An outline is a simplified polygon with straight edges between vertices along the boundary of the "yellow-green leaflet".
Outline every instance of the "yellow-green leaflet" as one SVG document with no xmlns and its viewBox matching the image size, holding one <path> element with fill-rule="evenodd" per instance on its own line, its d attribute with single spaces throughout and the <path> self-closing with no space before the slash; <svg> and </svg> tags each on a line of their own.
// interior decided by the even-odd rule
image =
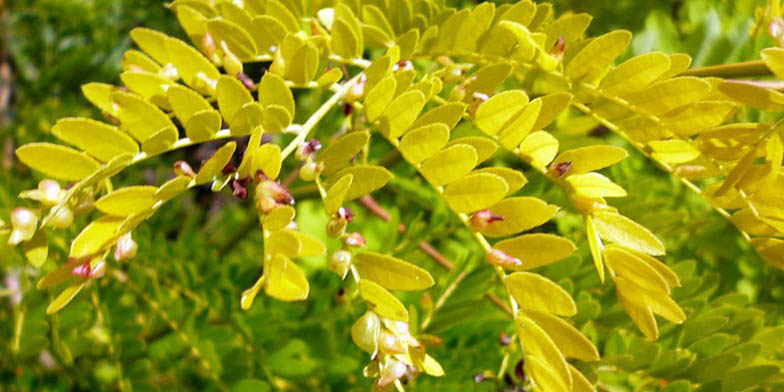
<svg viewBox="0 0 784 392">
<path fill-rule="evenodd" d="M 624 30 L 620 30 L 607 33 L 592 40 L 575 55 L 566 67 L 565 72 L 566 77 L 576 80 L 585 80 L 590 83 L 595 79 L 608 67 L 613 63 L 616 58 L 625 52 L 631 40 L 632 36 L 631 32 Z"/>
<path fill-rule="evenodd" d="M 267 71 L 262 78 L 258 86 L 259 96 L 259 102 L 262 106 L 266 107 L 270 105 L 278 105 L 283 106 L 290 115 L 293 116 L 295 109 L 295 103 L 292 92 L 286 84 L 284 79 L 277 75 Z"/>
<path fill-rule="evenodd" d="M 156 155 L 168 151 L 177 140 L 178 136 L 178 129 L 173 125 L 163 128 L 142 142 L 141 147 L 142 151 L 149 155 Z"/>
<path fill-rule="evenodd" d="M 487 208 L 499 202 L 508 192 L 508 186 L 505 180 L 501 177 L 497 175 L 489 173 L 475 173 L 464 177 L 447 185 L 444 191 L 444 197 L 448 204 L 455 212 L 462 213 L 468 213 Z"/>
<path fill-rule="evenodd" d="M 547 132 L 543 131 L 537 131 L 528 135 L 519 146 L 519 153 L 525 158 L 534 166 L 541 168 L 546 167 L 555 157 L 558 151 L 558 141 L 551 135 Z"/>
<path fill-rule="evenodd" d="M 515 272 L 507 276 L 506 283 L 510 292 L 521 308 L 527 311 L 539 311 L 568 317 L 575 315 L 577 311 L 576 306 L 570 295 L 562 288 L 550 280 L 538 274 L 527 272 Z"/>
<path fill-rule="evenodd" d="M 471 146 L 463 144 L 459 144 L 447 148 L 437 153 L 423 162 L 420 167 L 420 171 L 425 178 L 434 186 L 439 186 L 447 184 L 464 177 L 474 168 L 477 163 L 477 153 L 475 148 Z"/>
<path fill-rule="evenodd" d="M 427 270 L 397 258 L 373 252 L 361 252 L 356 255 L 355 260 L 355 264 L 362 278 L 371 280 L 390 290 L 399 290 L 412 291 L 423 290 L 431 287 L 434 283 L 433 279 Z"/>
<path fill-rule="evenodd" d="M 607 263 L 608 267 L 618 275 L 630 280 L 641 287 L 666 294 L 670 292 L 668 283 L 665 280 L 654 268 L 636 255 L 617 245 L 608 245 L 603 252 L 603 259 Z"/>
<path fill-rule="evenodd" d="M 116 116 L 117 109 L 109 96 L 118 88 L 112 85 L 101 83 L 94 83 L 87 83 L 81 87 L 83 95 L 94 105 L 99 108 L 103 112 Z"/>
<path fill-rule="evenodd" d="M 265 133 L 282 133 L 292 122 L 292 116 L 282 105 L 270 105 L 265 107 L 263 112 L 262 123 Z"/>
<path fill-rule="evenodd" d="M 258 152 L 263 132 L 262 131 L 261 127 L 257 127 L 252 130 L 244 155 L 243 155 L 241 163 L 237 169 L 237 175 L 241 178 L 246 178 L 252 175 L 256 175 L 252 171 L 255 160 L 255 156 Z"/>
<path fill-rule="evenodd" d="M 259 147 L 255 155 L 251 171 L 251 174 L 255 174 L 259 170 L 269 178 L 272 179 L 276 179 L 279 175 L 282 163 L 281 158 L 281 149 L 277 144 L 271 143 L 265 143 Z"/>
<path fill-rule="evenodd" d="M 176 67 L 180 78 L 189 86 L 195 90 L 205 95 L 214 95 L 215 84 L 221 75 L 217 68 L 203 55 L 193 47 L 178 39 L 170 38 L 165 41 L 166 50 L 171 56 L 171 61 Z"/>
<path fill-rule="evenodd" d="M 769 69 L 775 74 L 777 79 L 784 79 L 784 49 L 778 48 L 767 48 L 762 51 L 761 55 L 763 60 Z"/>
<path fill-rule="evenodd" d="M 22 244 L 25 255 L 28 260 L 34 267 L 39 268 L 46 262 L 48 255 L 48 242 L 45 230 L 38 230 L 31 239 Z"/>
<path fill-rule="evenodd" d="M 170 55 L 166 49 L 165 42 L 169 37 L 162 33 L 146 28 L 137 27 L 130 31 L 130 35 L 132 39 L 140 48 L 154 59 L 160 64 L 166 64 L 171 62 Z"/>
<path fill-rule="evenodd" d="M 121 79 L 127 88 L 131 91 L 138 94 L 156 104 L 167 111 L 171 109 L 168 101 L 166 89 L 174 83 L 169 79 L 162 77 L 157 74 L 144 71 L 126 71 L 120 75 Z"/>
<path fill-rule="evenodd" d="M 298 236 L 296 236 L 292 230 L 279 230 L 277 231 L 272 231 L 269 236 L 265 240 L 265 253 L 268 255 L 275 255 L 279 253 L 291 258 L 297 257 L 302 249 L 302 244 Z"/>
<path fill-rule="evenodd" d="M 527 234 L 501 241 L 495 244 L 492 248 L 500 250 L 513 257 L 517 258 L 522 261 L 522 266 L 510 266 L 510 269 L 523 271 L 529 270 L 553 263 L 563 259 L 569 256 L 576 250 L 576 246 L 570 240 L 556 235 L 544 233 L 537 233 L 533 234 Z"/>
<path fill-rule="evenodd" d="M 621 187 L 613 182 L 608 178 L 598 173 L 585 173 L 581 174 L 572 175 L 566 178 L 566 182 L 570 184 L 576 193 L 582 197 L 594 199 L 594 198 L 615 197 L 622 197 L 626 196 L 626 191 Z"/>
<path fill-rule="evenodd" d="M 646 228 L 627 218 L 616 213 L 605 211 L 598 211 L 593 214 L 597 234 L 604 239 L 637 251 L 651 255 L 662 255 L 666 252 L 664 246 L 658 238 Z"/>
<path fill-rule="evenodd" d="M 84 286 L 86 282 L 73 282 L 58 295 L 48 306 L 46 310 L 46 314 L 49 315 L 56 313 L 68 304 L 81 290 Z"/>
<path fill-rule="evenodd" d="M 396 87 L 396 81 L 394 77 L 387 77 L 380 82 L 368 92 L 364 102 L 366 115 L 368 121 L 374 121 L 384 113 L 394 98 L 394 94 Z"/>
<path fill-rule="evenodd" d="M 71 244 L 69 257 L 78 258 L 95 255 L 96 254 L 112 245 L 114 240 L 124 233 L 117 233 L 117 229 L 123 224 L 124 218 L 105 215 L 93 221 L 84 228 Z"/>
<path fill-rule="evenodd" d="M 532 133 L 535 133 L 541 130 L 547 126 L 553 121 L 568 107 L 572 100 L 571 94 L 562 92 L 547 95 L 537 98 L 541 100 L 542 104 L 537 120 L 532 129 Z"/>
<path fill-rule="evenodd" d="M 339 19 L 333 22 L 331 34 L 331 44 L 333 49 L 336 54 L 344 58 L 353 58 L 359 50 L 358 42 L 358 38 L 354 33 L 347 23 Z"/>
<path fill-rule="evenodd" d="M 481 231 L 482 233 L 490 237 L 499 237 L 514 234 L 531 229 L 543 224 L 554 217 L 558 209 L 555 205 L 550 205 L 538 198 L 532 197 L 513 197 L 502 200 L 489 208 L 493 215 L 500 216 L 503 220 L 493 222 Z"/>
<path fill-rule="evenodd" d="M 202 165 L 194 180 L 196 184 L 202 184 L 213 180 L 213 178 L 221 173 L 223 169 L 230 160 L 236 148 L 236 142 L 229 142 L 224 145 L 215 152 L 213 156 Z"/>
<path fill-rule="evenodd" d="M 16 151 L 16 155 L 19 160 L 27 166 L 48 176 L 56 179 L 67 180 L 80 180 L 89 176 L 96 172 L 100 169 L 100 164 L 84 152 L 60 145 L 47 143 L 30 143 L 19 147 Z"/>
<path fill-rule="evenodd" d="M 674 300 L 669 295 L 663 295 L 659 292 L 652 291 L 637 285 L 633 282 L 622 277 L 616 277 L 615 283 L 619 291 L 623 292 L 625 297 L 630 299 L 632 303 L 643 304 L 649 307 L 651 311 L 674 323 L 682 323 L 685 319 L 685 315 L 682 310 Z"/>
<path fill-rule="evenodd" d="M 571 392 L 572 388 L 552 369 L 552 365 L 545 363 L 544 360 L 532 355 L 525 355 L 523 359 L 528 369 L 527 373 L 530 374 L 536 385 L 541 387 L 540 391 L 567 392 Z"/>
<path fill-rule="evenodd" d="M 466 136 L 451 141 L 446 145 L 449 147 L 459 144 L 472 146 L 476 150 L 477 156 L 477 165 L 492 157 L 498 148 L 498 144 L 488 137 L 478 136 Z"/>
<path fill-rule="evenodd" d="M 696 102 L 674 110 L 661 117 L 665 126 L 680 136 L 688 137 L 720 125 L 734 114 L 736 107 L 734 103 L 722 101 L 704 101 L 700 102 Z"/>
<path fill-rule="evenodd" d="M 405 134 L 400 141 L 398 148 L 405 159 L 412 164 L 417 164 L 430 157 L 440 150 L 445 146 L 449 138 L 450 131 L 448 126 L 443 123 L 433 123 L 415 129 Z"/>
<path fill-rule="evenodd" d="M 600 238 L 597 232 L 595 224 L 592 215 L 585 215 L 584 217 L 586 225 L 586 235 L 588 239 L 591 255 L 601 282 L 603 283 L 605 274 L 604 263 L 602 256 L 602 252 L 604 248 Z"/>
<path fill-rule="evenodd" d="M 161 68 L 157 63 L 145 54 L 137 50 L 131 49 L 125 52 L 120 63 L 122 69 L 127 71 L 138 70 L 154 73 L 158 73 Z"/>
<path fill-rule="evenodd" d="M 352 174 L 355 178 L 363 180 L 360 181 L 352 181 L 344 200 L 347 201 L 353 200 L 368 194 L 383 187 L 392 177 L 391 172 L 382 166 L 366 165 L 357 165 L 340 170 L 338 173 L 328 178 L 325 185 L 329 187 L 347 174 Z"/>
<path fill-rule="evenodd" d="M 511 120 L 498 136 L 499 143 L 510 151 L 519 145 L 529 134 L 534 126 L 542 106 L 542 100 L 538 98 L 529 103 L 520 114 Z"/>
<path fill-rule="evenodd" d="M 425 95 L 421 92 L 416 90 L 412 90 L 404 93 L 393 100 L 386 109 L 380 119 L 380 128 L 385 135 L 391 139 L 395 139 L 403 135 L 414 122 L 426 103 Z"/>
<path fill-rule="evenodd" d="M 318 51 L 313 45 L 307 43 L 300 47 L 293 55 L 287 68 L 287 75 L 295 84 L 305 84 L 314 79 L 319 64 Z"/>
<path fill-rule="evenodd" d="M 191 182 L 191 178 L 183 175 L 173 178 L 162 185 L 156 190 L 155 195 L 156 199 L 165 201 L 175 197 L 186 190 Z"/>
<path fill-rule="evenodd" d="M 597 348 L 582 333 L 573 326 L 560 318 L 543 312 L 531 311 L 526 311 L 525 316 L 532 320 L 544 330 L 552 339 L 565 358 L 574 358 L 586 361 L 598 361 L 600 358 Z"/>
<path fill-rule="evenodd" d="M 241 107 L 234 116 L 229 128 L 230 128 L 232 135 L 239 136 L 243 136 L 251 133 L 253 129 L 260 127 L 263 123 L 262 118 L 264 110 L 260 104 L 256 102 L 248 102 Z M 288 127 L 289 122 L 287 119 L 291 116 L 286 115 L 280 126 L 282 128 Z M 270 131 L 272 133 L 279 131 L 271 126 Z M 281 107 L 279 106 L 271 106 L 269 108 Z"/>
<path fill-rule="evenodd" d="M 118 106 L 117 115 L 121 123 L 121 128 L 132 135 L 136 140 L 142 142 L 146 140 L 151 136 L 166 127 L 174 125 L 166 114 L 153 104 L 139 96 L 134 94 L 120 91 L 116 91 L 110 94 L 111 100 Z"/>
<path fill-rule="evenodd" d="M 548 370 L 541 375 L 551 375 L 556 378 L 550 382 L 558 386 L 554 389 L 548 389 L 548 391 L 558 392 L 563 391 L 567 392 L 571 390 L 571 378 L 566 360 L 551 337 L 537 324 L 530 319 L 518 316 L 515 320 L 520 341 L 525 342 L 523 347 L 527 358 L 533 357 L 543 362 Z"/>
<path fill-rule="evenodd" d="M 621 289 L 635 287 L 631 284 L 623 285 L 625 284 L 618 285 L 616 280 L 616 290 L 619 302 L 635 324 L 640 330 L 649 340 L 654 341 L 658 339 L 659 333 L 657 324 L 651 308 L 632 293 L 627 292 Z M 618 278 L 618 280 L 625 282 L 624 278 Z"/>
<path fill-rule="evenodd" d="M 309 284 L 301 268 L 287 257 L 282 254 L 277 254 L 269 264 L 269 269 L 264 272 L 268 276 L 266 280 L 265 291 L 269 296 L 285 301 L 293 301 L 304 300 L 308 297 L 309 291 Z"/>
<path fill-rule="evenodd" d="M 221 114 L 228 124 L 232 124 L 234 117 L 244 104 L 254 101 L 253 98 L 248 90 L 240 81 L 235 78 L 223 75 L 218 80 L 216 89 L 218 104 Z"/>
<path fill-rule="evenodd" d="M 573 365 L 569 364 L 569 368 L 573 383 L 571 392 L 594 392 L 597 390 L 588 379 L 576 368 Z"/>
<path fill-rule="evenodd" d="M 258 50 L 253 40 L 246 30 L 245 30 L 237 24 L 225 19 L 212 19 L 207 22 L 207 28 L 209 33 L 216 42 L 225 42 L 231 52 L 237 56 L 241 61 L 248 61 L 253 59 Z"/>
<path fill-rule="evenodd" d="M 95 202 L 95 207 L 99 210 L 109 215 L 120 216 L 129 216 L 144 211 L 149 210 L 157 201 L 155 195 L 158 188 L 151 186 L 131 186 L 129 187 L 121 188 L 102 197 Z"/>
<path fill-rule="evenodd" d="M 425 113 L 416 120 L 412 126 L 412 129 L 416 129 L 423 126 L 438 123 L 445 123 L 450 130 L 455 127 L 462 117 L 466 109 L 466 105 L 459 102 L 452 102 L 437 107 Z"/>
<path fill-rule="evenodd" d="M 700 156 L 700 152 L 693 144 L 683 140 L 677 139 L 670 140 L 649 141 L 648 145 L 654 153 L 651 154 L 653 158 L 659 161 L 669 163 L 683 163 L 691 161 Z"/>
<path fill-rule="evenodd" d="M 383 287 L 371 280 L 364 279 L 359 282 L 358 287 L 360 294 L 367 304 L 369 310 L 375 312 L 380 316 L 386 318 L 399 321 L 408 322 L 409 318 L 408 313 L 404 305 L 393 295 Z"/>
<path fill-rule="evenodd" d="M 368 132 L 362 131 L 358 132 L 352 132 L 345 135 L 333 142 L 325 149 L 317 155 L 317 160 L 324 163 L 324 168 L 323 173 L 328 176 L 340 169 L 352 158 L 361 151 L 364 146 L 369 142 L 370 136 Z"/>
<path fill-rule="evenodd" d="M 640 109 L 659 116 L 683 105 L 699 101 L 709 93 L 711 89 L 711 85 L 705 80 L 693 77 L 680 77 L 655 83 L 642 91 L 632 93 L 625 97 L 630 103 L 636 106 Z"/>
<path fill-rule="evenodd" d="M 282 206 L 278 206 L 262 218 L 262 225 L 265 230 L 273 231 L 282 230 L 291 223 L 295 216 L 296 210 L 291 205 L 284 205 Z"/>
<path fill-rule="evenodd" d="M 527 94 L 521 90 L 508 90 L 500 93 L 492 97 L 487 101 L 481 104 L 477 110 L 474 118 L 474 122 L 479 129 L 489 135 L 494 135 L 501 131 L 507 123 L 516 115 L 525 108 L 529 101 Z"/>
<path fill-rule="evenodd" d="M 324 200 L 326 211 L 329 215 L 336 213 L 343 203 L 347 194 L 347 193 L 351 186 L 354 178 L 353 174 L 347 174 L 342 177 L 329 188 L 327 192 L 327 195 Z"/>
<path fill-rule="evenodd" d="M 188 124 L 190 120 L 196 113 L 213 109 L 209 102 L 198 93 L 193 90 L 183 86 L 176 84 L 170 86 L 167 91 L 168 99 L 173 111 L 182 124 Z"/>
<path fill-rule="evenodd" d="M 779 269 L 784 269 L 784 241 L 773 238 L 763 238 L 761 237 L 752 239 L 751 243 L 763 259 L 769 264 Z"/>
<path fill-rule="evenodd" d="M 779 112 L 784 111 L 784 94 L 771 89 L 761 87 L 740 81 L 725 81 L 718 85 L 719 91 L 732 98 L 742 103 L 764 111 L 775 112 Z"/>
<path fill-rule="evenodd" d="M 599 85 L 599 89 L 610 95 L 621 95 L 642 89 L 655 81 L 670 68 L 670 60 L 668 56 L 662 53 L 654 52 L 631 58 L 610 71 L 601 81 Z"/>
<path fill-rule="evenodd" d="M 488 173 L 498 175 L 504 179 L 509 187 L 507 195 L 514 193 L 523 187 L 528 181 L 526 177 L 520 172 L 516 170 L 504 167 L 487 167 L 474 171 L 477 173 Z"/>
<path fill-rule="evenodd" d="M 626 149 L 619 147 L 608 145 L 594 145 L 567 150 L 558 155 L 551 165 L 556 165 L 560 163 L 569 163 L 568 169 L 566 175 L 587 173 L 605 168 L 620 162 L 628 156 Z"/>
</svg>

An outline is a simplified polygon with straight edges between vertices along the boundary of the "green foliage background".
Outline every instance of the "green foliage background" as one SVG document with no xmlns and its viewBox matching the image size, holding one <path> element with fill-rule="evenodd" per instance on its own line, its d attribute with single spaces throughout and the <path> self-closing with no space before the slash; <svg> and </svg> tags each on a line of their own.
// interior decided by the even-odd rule
<svg viewBox="0 0 784 392">
<path fill-rule="evenodd" d="M 44 316 L 51 294 L 33 287 L 39 272 L 28 267 L 20 251 L 0 243 L 0 373 L 0 390 L 112 390 L 120 377 L 129 380 L 139 390 L 217 389 L 266 390 L 270 384 L 293 390 L 367 390 L 371 382 L 360 375 L 368 356 L 353 345 L 348 330 L 364 306 L 358 303 L 348 304 L 337 298 L 343 282 L 325 268 L 323 258 L 304 263 L 312 286 L 308 302 L 291 304 L 260 297 L 250 312 L 239 311 L 239 293 L 255 281 L 261 245 L 254 210 L 224 195 L 197 190 L 169 205 L 134 233 L 141 252 L 125 269 L 127 280 L 103 279 L 56 316 Z M 53 139 L 47 130 L 60 116 L 99 116 L 81 95 L 78 86 L 91 80 L 119 84 L 120 58 L 130 46 L 129 29 L 142 25 L 182 38 L 175 16 L 156 0 L 6 0 L 0 21 L 0 61 L 11 66 L 12 79 L 3 79 L 0 89 L 12 89 L 11 105 L 0 109 L 0 141 L 3 155 L 0 170 L 0 218 L 7 222 L 17 193 L 34 187 L 38 179 L 12 157 L 15 146 L 34 141 Z M 499 333 L 513 334 L 513 326 L 506 316 L 481 298 L 493 278 L 478 249 L 434 193 L 413 178 L 415 170 L 383 152 L 385 145 L 374 146 L 375 158 L 390 161 L 396 178 L 378 200 L 393 214 L 393 223 L 383 222 L 356 205 L 357 220 L 372 249 L 398 254 L 434 272 L 437 282 L 433 298 L 462 271 L 468 274 L 428 331 L 443 338 L 443 345 L 430 351 L 445 367 L 447 378 L 418 378 L 415 390 L 497 390 L 504 382 L 474 383 L 474 375 L 489 369 L 496 373 L 506 349 L 498 343 Z M 685 286 L 675 294 L 677 299 L 699 296 L 737 306 L 747 312 L 753 328 L 781 324 L 783 274 L 764 265 L 738 231 L 697 196 L 636 153 L 610 170 L 611 177 L 629 191 L 629 196 L 614 204 L 622 213 L 649 228 L 666 242 L 669 262 L 681 276 Z M 655 50 L 690 53 L 698 66 L 757 59 L 759 50 L 772 42 L 748 36 L 758 1 L 656 0 L 587 1 L 556 0 L 556 9 L 590 12 L 593 16 L 592 35 L 623 27 L 636 33 L 629 56 Z M 628 351 L 640 365 L 672 346 L 665 331 L 660 344 L 637 344 L 638 333 L 617 304 L 612 290 L 583 288 L 600 287 L 591 263 L 580 217 L 566 210 L 547 227 L 581 245 L 575 256 L 549 267 L 545 274 L 570 289 L 581 310 L 576 320 L 589 337 L 595 338 L 606 362 L 599 379 L 616 390 L 656 390 L 662 386 L 650 372 L 636 372 Z M 120 175 L 120 184 L 162 183 L 168 178 L 172 162 L 185 158 L 195 162 L 209 156 L 210 145 L 176 152 Z M 300 229 L 328 241 L 323 232 L 326 219 L 311 189 L 294 185 Z M 604 138 L 615 144 L 623 143 L 600 129 L 587 132 L 592 124 L 563 123 L 558 127 L 564 149 L 584 144 L 587 138 Z M 532 172 L 525 172 L 531 181 L 524 191 L 560 205 L 568 205 L 561 191 Z M 415 246 L 422 238 L 430 241 L 457 266 L 449 275 Z M 312 112 L 323 98 L 314 93 L 296 96 L 303 113 Z M 738 318 L 727 322 L 728 333 L 747 334 Z M 12 280 L 21 283 L 22 305 L 14 306 Z M 68 253 L 64 238 L 52 246 L 61 259 Z M 332 134 L 329 119 L 317 130 L 322 136 Z M 421 294 L 411 294 L 404 300 L 412 305 L 422 300 Z M 406 234 L 397 233 L 397 221 L 410 227 Z"/>
</svg>

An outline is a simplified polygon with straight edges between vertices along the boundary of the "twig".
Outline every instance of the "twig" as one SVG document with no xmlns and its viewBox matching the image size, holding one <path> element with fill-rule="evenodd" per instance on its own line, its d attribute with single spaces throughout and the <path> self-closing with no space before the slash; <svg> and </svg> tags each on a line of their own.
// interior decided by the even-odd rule
<svg viewBox="0 0 784 392">
<path fill-rule="evenodd" d="M 772 72 L 762 60 L 737 63 L 699 67 L 684 71 L 680 76 L 717 77 L 727 78 L 734 77 L 773 76 Z"/>
</svg>

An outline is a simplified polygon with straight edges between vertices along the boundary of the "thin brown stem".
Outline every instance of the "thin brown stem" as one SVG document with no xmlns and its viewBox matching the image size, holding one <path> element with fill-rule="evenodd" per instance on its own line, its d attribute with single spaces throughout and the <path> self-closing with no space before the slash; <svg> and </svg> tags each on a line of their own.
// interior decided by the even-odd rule
<svg viewBox="0 0 784 392">
<path fill-rule="evenodd" d="M 766 76 L 773 76 L 772 72 L 762 60 L 757 60 L 738 63 L 699 67 L 693 68 L 682 73 L 681 76 L 715 77 L 728 78 Z"/>
</svg>

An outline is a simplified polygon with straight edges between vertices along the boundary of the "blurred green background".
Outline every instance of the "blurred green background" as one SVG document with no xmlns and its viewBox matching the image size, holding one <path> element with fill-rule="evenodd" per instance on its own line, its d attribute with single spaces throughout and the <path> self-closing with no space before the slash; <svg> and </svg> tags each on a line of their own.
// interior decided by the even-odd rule
<svg viewBox="0 0 784 392">
<path fill-rule="evenodd" d="M 259 271 L 261 242 L 252 210 L 227 196 L 200 190 L 171 203 L 135 233 L 141 252 L 130 264 L 121 267 L 126 279 L 105 279 L 79 295 L 74 302 L 56 316 L 47 317 L 43 312 L 53 293 L 35 289 L 34 284 L 41 272 L 27 267 L 20 250 L 0 246 L 0 390 L 115 390 L 121 387 L 142 390 L 220 389 L 267 390 L 270 384 L 295 390 L 367 390 L 369 384 L 360 374 L 368 356 L 354 346 L 347 331 L 363 305 L 345 303 L 340 294 L 342 283 L 317 259 L 307 261 L 312 297 L 307 303 L 287 304 L 261 297 L 248 313 L 238 311 L 239 292 L 253 283 Z M 19 191 L 33 188 L 39 178 L 14 160 L 13 150 L 23 143 L 53 139 L 48 130 L 58 117 L 83 116 L 98 118 L 101 114 L 82 97 L 78 86 L 91 81 L 119 84 L 120 59 L 131 43 L 127 32 L 140 25 L 184 38 L 175 16 L 157 0 L 0 0 L 0 218 L 8 222 Z M 461 231 L 441 201 L 415 181 L 410 167 L 398 164 L 393 168 L 398 178 L 378 198 L 396 220 L 407 224 L 409 232 L 401 236 L 394 225 L 383 222 L 354 205 L 358 223 L 372 248 L 402 255 L 434 272 L 439 282 L 433 296 L 463 270 L 469 275 L 429 331 L 445 341 L 432 352 L 449 374 L 445 379 L 419 378 L 416 390 L 494 390 L 504 382 L 474 384 L 474 375 L 486 370 L 497 371 L 506 348 L 498 344 L 498 333 L 512 333 L 512 322 L 481 298 L 491 283 L 492 271 L 482 267 L 468 234 Z M 636 154 L 610 171 L 612 178 L 629 190 L 629 196 L 615 204 L 622 212 L 661 235 L 668 248 L 668 262 L 702 277 L 709 271 L 720 293 L 737 291 L 746 295 L 752 304 L 766 304 L 766 324 L 780 323 L 782 294 L 782 274 L 764 266 L 735 229 L 695 195 Z M 769 39 L 749 36 L 760 0 L 622 0 L 606 1 L 556 0 L 557 11 L 590 12 L 594 17 L 591 35 L 622 27 L 636 33 L 629 56 L 655 50 L 690 53 L 696 66 L 759 59 L 759 49 L 773 45 Z M 577 255 L 548 269 L 547 274 L 589 300 L 579 302 L 585 306 L 609 305 L 593 325 L 596 337 L 617 324 L 634 332 L 609 291 L 580 290 L 600 286 L 590 263 L 579 216 L 566 212 L 544 229 L 555 230 L 581 245 Z M 215 147 L 207 146 L 180 151 L 120 174 L 118 184 L 160 184 L 170 176 L 172 162 L 184 158 L 196 163 Z M 326 220 L 319 201 L 308 200 L 312 192 L 294 187 L 298 202 L 298 220 L 301 230 L 322 237 Z M 424 235 L 458 266 L 449 275 L 415 247 Z M 567 206 L 560 191 L 533 173 L 526 173 L 531 181 L 524 191 Z M 324 98 L 318 93 L 298 94 L 297 107 L 307 114 Z M 53 243 L 54 260 L 63 260 L 68 244 L 65 236 Z M 623 391 L 640 381 L 620 372 L 616 382 Z M 421 303 L 421 293 L 405 297 L 408 304 Z M 564 149 L 583 140 L 565 137 Z M 329 119 L 319 132 L 330 135 Z M 44 269 L 52 270 L 57 263 L 50 261 Z M 611 138 L 598 132 L 590 137 Z M 422 205 L 433 212 L 421 214 Z"/>
</svg>

